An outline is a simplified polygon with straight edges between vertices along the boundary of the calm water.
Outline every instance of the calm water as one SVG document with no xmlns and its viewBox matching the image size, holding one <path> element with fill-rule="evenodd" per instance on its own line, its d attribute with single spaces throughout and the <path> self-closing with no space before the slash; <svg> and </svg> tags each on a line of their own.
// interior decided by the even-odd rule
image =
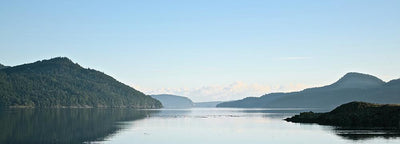
<svg viewBox="0 0 400 144">
<path fill-rule="evenodd" d="M 0 110 L 0 143 L 109 143 L 166 144 L 184 144 L 197 143 L 195 144 L 214 143 L 218 144 L 225 143 L 236 144 L 250 143 L 255 144 L 260 143 L 308 143 L 364 143 L 400 143 L 400 134 L 396 131 L 362 130 L 349 130 L 326 126 L 322 126 L 314 124 L 299 124 L 282 121 L 282 119 L 293 115 L 303 111 L 310 111 L 303 109 L 220 109 L 214 108 L 210 109 L 195 108 L 197 109 L 172 109 L 150 110 L 114 109 L 14 109 Z M 321 111 L 315 109 L 312 111 Z"/>
</svg>

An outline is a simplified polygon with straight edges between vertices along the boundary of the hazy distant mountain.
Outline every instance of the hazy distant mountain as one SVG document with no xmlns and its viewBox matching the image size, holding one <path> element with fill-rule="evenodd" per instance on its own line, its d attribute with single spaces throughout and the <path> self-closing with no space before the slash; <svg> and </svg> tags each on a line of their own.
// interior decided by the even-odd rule
<svg viewBox="0 0 400 144">
<path fill-rule="evenodd" d="M 271 101 L 275 100 L 287 94 L 285 93 L 270 93 L 272 94 L 267 94 L 260 97 L 247 97 L 241 100 L 231 101 L 227 102 L 223 102 L 217 105 L 216 107 L 237 107 L 246 108 L 269 107 L 265 104 L 267 104 Z"/>
<path fill-rule="evenodd" d="M 371 75 L 364 74 L 352 72 L 345 74 L 341 79 L 340 79 L 336 82 L 330 85 L 329 84 L 329 88 L 337 89 L 352 88 L 360 88 L 365 89 L 377 87 L 382 85 L 386 83 L 385 82 L 378 78 Z"/>
<path fill-rule="evenodd" d="M 207 107 L 212 108 L 210 107 L 215 107 L 219 104 L 223 102 L 221 101 L 213 101 L 211 102 L 198 102 L 194 103 L 194 107 Z"/>
<path fill-rule="evenodd" d="M 165 108 L 189 108 L 194 106 L 194 103 L 190 99 L 186 97 L 173 95 L 165 94 L 162 94 L 158 95 L 152 95 L 150 96 L 160 101 L 164 107 Z"/>
<path fill-rule="evenodd" d="M 333 108 L 347 102 L 356 101 L 361 101 L 375 103 L 392 103 L 390 104 L 400 103 L 400 80 L 394 80 L 387 83 L 373 76 L 359 73 L 352 72 L 347 74 L 336 82 L 330 85 L 322 87 L 305 89 L 305 90 L 299 92 L 281 93 L 273 93 L 264 95 L 260 97 L 251 97 L 240 100 L 222 103 L 216 106 L 219 107 L 255 107 L 253 108 L 262 107 L 302 107 Z"/>
<path fill-rule="evenodd" d="M 101 72 L 95 70 L 82 68 L 80 65 L 74 63 L 67 58 L 63 58 L 59 57 L 48 60 L 39 61 L 38 62 L 0 69 L 0 106 L 18 106 L 41 107 L 122 107 L 145 108 L 158 108 L 162 107 L 160 102 L 128 86 Z"/>
<path fill-rule="evenodd" d="M 222 101 L 201 102 L 194 102 L 190 99 L 186 97 L 174 95 L 166 94 L 162 94 L 158 95 L 152 95 L 150 96 L 158 100 L 162 103 L 165 108 L 182 108 L 201 107 L 206 107 L 210 108 L 212 107 L 216 107 L 216 105 L 222 103 Z"/>
</svg>

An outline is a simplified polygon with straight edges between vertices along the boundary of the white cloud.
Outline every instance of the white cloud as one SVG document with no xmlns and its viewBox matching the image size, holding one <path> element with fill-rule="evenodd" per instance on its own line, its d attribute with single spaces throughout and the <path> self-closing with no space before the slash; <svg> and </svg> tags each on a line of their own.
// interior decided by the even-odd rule
<svg viewBox="0 0 400 144">
<path fill-rule="evenodd" d="M 185 96 L 191 99 L 196 102 L 207 101 L 220 101 L 235 100 L 240 99 L 251 96 L 258 97 L 267 93 L 276 92 L 283 92 L 298 91 L 310 87 L 310 85 L 300 84 L 291 84 L 283 86 L 281 85 L 276 85 L 274 86 L 257 84 L 255 83 L 251 84 L 238 81 L 227 85 L 221 85 L 205 86 L 197 88 L 163 88 L 157 89 L 145 88 L 136 85 L 133 87 L 147 94 L 171 94 Z"/>
</svg>

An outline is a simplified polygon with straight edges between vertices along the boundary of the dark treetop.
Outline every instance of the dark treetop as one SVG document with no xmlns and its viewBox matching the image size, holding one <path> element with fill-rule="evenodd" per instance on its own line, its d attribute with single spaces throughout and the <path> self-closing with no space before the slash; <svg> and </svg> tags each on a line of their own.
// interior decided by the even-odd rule
<svg viewBox="0 0 400 144">
<path fill-rule="evenodd" d="M 0 69 L 6 68 L 8 67 L 1 64 L 0 65 Z"/>
<path fill-rule="evenodd" d="M 305 112 L 301 113 L 290 118 L 285 119 L 286 121 L 304 123 L 316 123 L 325 125 L 329 125 L 349 127 L 389 127 L 400 128 L 400 105 L 379 104 L 375 104 L 362 102 L 351 102 L 342 105 L 329 112 L 325 113 L 321 113 Z"/>
<path fill-rule="evenodd" d="M 144 108 L 158 108 L 162 107 L 160 102 L 128 86 L 101 72 L 95 70 L 83 68 L 79 65 L 66 58 L 59 57 L 48 60 L 39 61 L 38 62 L 0 69 L 0 106 L 3 107 L 121 107 Z"/>
</svg>

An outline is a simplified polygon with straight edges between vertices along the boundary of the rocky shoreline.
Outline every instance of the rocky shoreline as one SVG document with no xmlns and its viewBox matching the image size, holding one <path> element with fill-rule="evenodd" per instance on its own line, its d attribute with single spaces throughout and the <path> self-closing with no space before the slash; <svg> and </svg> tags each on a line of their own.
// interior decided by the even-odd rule
<svg viewBox="0 0 400 144">
<path fill-rule="evenodd" d="M 304 112 L 289 118 L 284 119 L 289 122 L 302 123 L 315 123 L 323 125 L 328 125 L 346 127 L 370 127 L 393 128 L 400 129 L 400 105 L 386 104 L 376 104 L 361 102 L 351 102 L 342 105 L 329 112 L 325 113 Z"/>
</svg>

